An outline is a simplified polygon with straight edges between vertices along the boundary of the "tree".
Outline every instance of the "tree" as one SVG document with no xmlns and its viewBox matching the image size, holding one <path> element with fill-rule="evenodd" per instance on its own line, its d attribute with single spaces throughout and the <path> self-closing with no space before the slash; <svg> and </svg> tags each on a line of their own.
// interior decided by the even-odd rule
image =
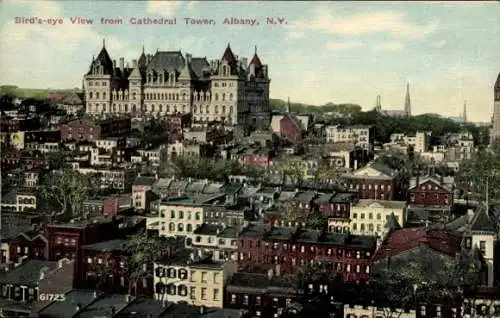
<svg viewBox="0 0 500 318">
<path fill-rule="evenodd" d="M 285 182 L 286 178 L 290 178 L 293 183 L 300 185 L 303 180 L 305 176 L 305 172 L 303 167 L 302 167 L 300 162 L 287 162 L 289 163 L 284 163 L 280 168 L 281 173 L 283 182 Z"/>
<path fill-rule="evenodd" d="M 146 231 L 141 232 L 132 236 L 129 241 L 128 247 L 127 247 L 131 255 L 129 264 L 128 265 L 128 270 L 129 276 L 128 283 L 129 289 L 128 294 L 137 296 L 138 292 L 138 283 L 142 280 L 153 274 L 153 266 L 154 262 L 161 258 L 164 254 L 160 238 L 156 237 L 148 237 Z"/>
<path fill-rule="evenodd" d="M 79 173 L 72 170 L 56 170 L 48 174 L 39 189 L 41 197 L 52 203 L 54 203 L 60 208 L 60 212 L 56 213 L 52 213 L 52 215 L 65 215 L 73 217 L 80 216 L 83 203 L 87 197 L 88 189 L 87 179 Z"/>
<path fill-rule="evenodd" d="M 495 153 L 487 150 L 483 150 L 474 154 L 471 159 L 466 161 L 461 164 L 457 177 L 457 182 L 460 183 L 466 192 L 472 192 L 473 198 L 479 200 L 485 200 L 486 196 L 486 187 L 488 183 L 488 193 L 489 199 L 497 200 L 500 199 L 500 152 Z"/>
</svg>

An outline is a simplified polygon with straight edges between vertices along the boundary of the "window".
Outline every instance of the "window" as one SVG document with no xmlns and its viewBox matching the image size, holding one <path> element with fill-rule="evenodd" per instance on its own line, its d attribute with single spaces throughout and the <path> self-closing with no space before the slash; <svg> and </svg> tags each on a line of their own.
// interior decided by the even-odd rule
<svg viewBox="0 0 500 318">
<path fill-rule="evenodd" d="M 248 305 L 249 303 L 249 297 L 248 295 L 244 295 L 243 300 L 243 305 Z"/>
<path fill-rule="evenodd" d="M 486 250 L 486 242 L 484 241 L 480 241 L 479 248 L 482 253 L 485 254 Z"/>
<path fill-rule="evenodd" d="M 216 288 L 214 289 L 213 290 L 213 300 L 215 301 L 219 301 L 220 299 L 220 290 Z"/>
<path fill-rule="evenodd" d="M 213 281 L 215 285 L 216 284 L 220 283 L 220 273 L 214 273 Z"/>
<path fill-rule="evenodd" d="M 261 296 L 256 296 L 256 306 L 261 306 Z"/>
<path fill-rule="evenodd" d="M 201 282 L 203 283 L 207 283 L 207 272 L 202 272 L 201 278 Z"/>
<path fill-rule="evenodd" d="M 207 296 L 207 288 L 201 288 L 201 298 L 202 300 L 206 300 Z"/>
<path fill-rule="evenodd" d="M 171 210 L 170 214 L 170 218 L 173 218 L 171 219 L 175 218 L 175 211 Z"/>
<path fill-rule="evenodd" d="M 231 304 L 236 304 L 237 298 L 238 297 L 234 294 L 231 294 Z"/>
<path fill-rule="evenodd" d="M 190 287 L 190 299 L 194 300 L 195 298 L 196 300 L 196 288 L 194 287 Z"/>
</svg>

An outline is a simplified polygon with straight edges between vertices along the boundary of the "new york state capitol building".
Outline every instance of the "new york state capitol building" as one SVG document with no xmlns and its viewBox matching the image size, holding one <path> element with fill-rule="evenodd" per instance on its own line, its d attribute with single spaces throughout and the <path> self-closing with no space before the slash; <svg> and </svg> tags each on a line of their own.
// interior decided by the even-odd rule
<svg viewBox="0 0 500 318">
<path fill-rule="evenodd" d="M 190 53 L 184 55 L 179 51 L 158 51 L 153 55 L 144 53 L 144 49 L 138 60 L 133 60 L 131 68 L 121 57 L 118 65 L 110 57 L 103 41 L 103 46 L 97 58 L 93 58 L 88 72 L 84 77 L 86 114 L 101 117 L 124 115 L 136 117 L 159 117 L 170 115 L 191 113 L 193 123 L 204 124 L 213 121 L 223 122 L 226 126 L 237 126 L 255 129 L 268 128 L 270 119 L 269 94 L 270 79 L 268 75 L 268 66 L 262 63 L 256 51 L 250 62 L 245 58 L 238 58 L 228 45 L 220 59 L 208 61 L 206 57 L 192 57 Z"/>
</svg>

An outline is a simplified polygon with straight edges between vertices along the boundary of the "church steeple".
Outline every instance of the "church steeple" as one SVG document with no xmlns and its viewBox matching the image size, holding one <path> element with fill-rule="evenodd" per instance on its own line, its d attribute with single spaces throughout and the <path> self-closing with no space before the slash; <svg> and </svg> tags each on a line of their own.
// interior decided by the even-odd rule
<svg viewBox="0 0 500 318">
<path fill-rule="evenodd" d="M 407 82 L 406 91 L 405 101 L 404 110 L 405 113 L 407 117 L 411 116 L 411 103 L 409 87 L 409 82 Z"/>
<path fill-rule="evenodd" d="M 290 113 L 290 97 L 288 97 L 286 109 L 286 113 Z"/>
<path fill-rule="evenodd" d="M 376 102 L 375 110 L 380 112 L 382 108 L 381 103 L 381 96 L 379 95 L 377 95 Z"/>
<path fill-rule="evenodd" d="M 462 118 L 464 123 L 468 122 L 467 121 L 467 105 L 465 100 L 464 102 L 463 111 Z"/>
</svg>

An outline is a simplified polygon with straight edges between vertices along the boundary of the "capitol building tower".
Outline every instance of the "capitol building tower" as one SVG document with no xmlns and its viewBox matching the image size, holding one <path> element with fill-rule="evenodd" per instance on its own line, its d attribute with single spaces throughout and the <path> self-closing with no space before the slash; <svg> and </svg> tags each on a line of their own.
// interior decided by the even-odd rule
<svg viewBox="0 0 500 318">
<path fill-rule="evenodd" d="M 220 59 L 209 60 L 205 57 L 194 57 L 188 53 L 183 54 L 179 51 L 157 51 L 154 55 L 145 53 L 144 49 L 138 60 L 133 60 L 130 66 L 121 56 L 118 64 L 110 57 L 103 40 L 103 46 L 96 58 L 92 58 L 88 72 L 84 76 L 84 84 L 87 115 L 98 117 L 106 117 L 122 115 L 146 118 L 161 118 L 169 115 L 190 113 L 194 123 L 203 125 L 215 121 L 230 126 L 241 127 L 247 129 L 264 129 L 268 127 L 270 118 L 269 93 L 270 80 L 268 72 L 268 66 L 262 63 L 256 49 L 249 64 L 247 58 L 240 58 L 235 55 L 228 44 Z"/>
</svg>

